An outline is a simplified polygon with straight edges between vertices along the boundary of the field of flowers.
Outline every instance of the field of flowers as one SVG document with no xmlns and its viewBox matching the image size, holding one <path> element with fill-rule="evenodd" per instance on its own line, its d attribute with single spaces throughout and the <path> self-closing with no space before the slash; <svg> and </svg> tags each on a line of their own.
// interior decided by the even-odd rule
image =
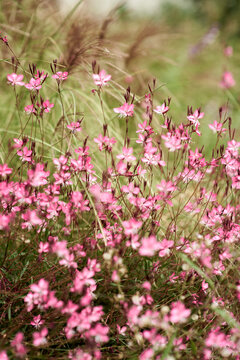
<svg viewBox="0 0 240 360">
<path fill-rule="evenodd" d="M 240 179 L 240 150 L 238 55 L 239 46 L 235 38 L 229 43 L 217 26 L 208 27 L 188 18 L 174 25 L 164 20 L 160 23 L 129 18 L 119 10 L 102 20 L 90 19 L 72 10 L 63 18 L 59 19 L 54 5 L 29 0 L 7 1 L 0 6 L 1 100 L 0 175 L 0 360 L 27 359 L 61 359 L 84 360 L 112 359 L 149 360 L 200 360 L 240 359 L 240 205 L 239 201 Z"/>
</svg>

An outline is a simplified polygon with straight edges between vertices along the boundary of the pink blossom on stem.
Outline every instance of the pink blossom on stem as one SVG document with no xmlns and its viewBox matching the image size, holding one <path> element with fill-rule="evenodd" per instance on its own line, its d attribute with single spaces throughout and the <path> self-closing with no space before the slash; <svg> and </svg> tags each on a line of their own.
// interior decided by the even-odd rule
<svg viewBox="0 0 240 360">
<path fill-rule="evenodd" d="M 142 238 L 141 242 L 141 246 L 138 251 L 141 256 L 154 256 L 156 251 L 158 251 L 160 248 L 160 244 L 157 240 L 156 237 L 152 235 L 153 236 L 151 236 L 147 238 Z"/>
<path fill-rule="evenodd" d="M 158 106 L 154 109 L 154 113 L 155 112 L 158 114 L 162 115 L 166 113 L 167 111 L 168 113 L 169 108 L 164 102 L 163 104 Z"/>
<path fill-rule="evenodd" d="M 171 304 L 171 311 L 169 316 L 169 320 L 173 323 L 182 323 L 186 322 L 187 318 L 190 316 L 191 312 L 189 309 L 185 308 L 185 306 L 182 302 L 178 301 Z"/>
<path fill-rule="evenodd" d="M 34 187 L 42 186 L 47 184 L 48 182 L 47 178 L 50 174 L 49 170 L 48 172 L 44 171 L 44 164 L 37 163 L 35 169 L 33 170 L 28 170 L 28 176 L 29 184 Z"/>
<path fill-rule="evenodd" d="M 71 130 L 73 132 L 71 133 L 80 132 L 82 129 L 79 122 L 72 122 L 71 124 L 67 125 L 67 128 Z"/>
<path fill-rule="evenodd" d="M 54 105 L 55 104 L 51 103 L 50 102 L 48 99 L 46 100 L 42 103 L 42 108 L 43 108 L 45 113 L 49 113 L 50 111 L 54 106 Z"/>
<path fill-rule="evenodd" d="M 34 317 L 30 324 L 36 328 L 38 329 L 45 321 L 41 319 L 41 315 L 38 315 Z"/>
<path fill-rule="evenodd" d="M 42 86 L 41 84 L 41 80 L 39 79 L 31 78 L 29 83 L 25 84 L 25 87 L 29 90 L 40 90 Z"/>
<path fill-rule="evenodd" d="M 0 163 L 0 176 L 5 177 L 10 174 L 12 173 L 12 169 L 7 166 L 9 165 L 5 164 L 1 165 Z"/>
<path fill-rule="evenodd" d="M 136 160 L 136 157 L 132 155 L 133 151 L 133 148 L 129 148 L 123 147 L 123 149 L 122 154 L 115 156 L 119 159 L 124 160 L 127 162 L 131 162 Z"/>
<path fill-rule="evenodd" d="M 22 332 L 18 332 L 13 340 L 11 341 L 11 345 L 14 349 L 16 356 L 20 357 L 21 358 L 26 356 L 27 350 L 25 346 L 24 346 L 22 342 L 23 342 L 24 336 Z"/>
<path fill-rule="evenodd" d="M 214 124 L 210 124 L 208 125 L 211 130 L 215 133 L 224 133 L 228 130 L 226 128 L 222 128 L 223 124 L 222 123 L 218 123 L 216 120 L 212 123 Z"/>
<path fill-rule="evenodd" d="M 36 114 L 36 110 L 33 104 L 29 105 L 28 104 L 25 108 L 24 106 L 24 111 L 28 114 L 34 113 L 35 114 Z"/>
<path fill-rule="evenodd" d="M 101 87 L 107 84 L 111 79 L 111 75 L 107 74 L 105 70 L 104 69 L 100 71 L 99 74 L 94 74 L 92 75 L 94 82 L 97 86 Z"/>
<path fill-rule="evenodd" d="M 68 72 L 62 72 L 60 71 L 56 73 L 57 74 L 52 75 L 52 79 L 53 78 L 59 81 L 60 82 L 66 80 L 68 77 Z"/>
<path fill-rule="evenodd" d="M 123 105 L 118 108 L 113 108 L 114 112 L 120 115 L 120 117 L 132 117 L 134 113 L 134 104 L 129 104 L 125 102 Z"/>
<path fill-rule="evenodd" d="M 196 132 L 199 136 L 201 135 L 199 131 L 198 132 L 198 128 L 200 124 L 199 120 L 203 118 L 204 116 L 204 112 L 200 112 L 200 109 L 198 109 L 194 111 L 194 113 L 187 116 L 188 120 L 193 123 L 193 124 L 196 128 Z"/>
<path fill-rule="evenodd" d="M 48 342 L 47 341 L 46 337 L 48 333 L 48 329 L 46 327 L 44 328 L 39 332 L 34 332 L 33 335 L 33 345 L 37 347 L 43 345 L 44 345 Z"/>
<path fill-rule="evenodd" d="M 22 86 L 26 85 L 25 84 L 22 80 L 23 80 L 23 75 L 17 75 L 16 73 L 12 73 L 7 75 L 8 83 L 12 85 L 13 86 L 17 85 Z"/>
<path fill-rule="evenodd" d="M 23 149 L 18 151 L 17 154 L 20 158 L 22 161 L 31 162 L 32 162 L 32 152 L 30 149 L 29 151 L 27 147 L 23 147 Z"/>
</svg>

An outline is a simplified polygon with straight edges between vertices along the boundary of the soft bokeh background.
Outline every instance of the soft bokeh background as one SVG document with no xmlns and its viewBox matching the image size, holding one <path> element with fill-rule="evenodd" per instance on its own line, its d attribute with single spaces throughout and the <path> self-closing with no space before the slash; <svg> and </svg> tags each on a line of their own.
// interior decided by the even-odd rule
<svg viewBox="0 0 240 360">
<path fill-rule="evenodd" d="M 0 25 L 2 33 L 7 35 L 11 47 L 20 60 L 22 66 L 25 70 L 25 76 L 29 78 L 28 64 L 35 63 L 39 69 L 50 73 L 50 64 L 53 59 L 58 59 L 59 67 L 69 72 L 69 80 L 64 86 L 63 96 L 66 103 L 68 122 L 74 121 L 80 114 L 85 113 L 84 134 L 92 139 L 102 131 L 102 118 L 100 105 L 97 97 L 92 95 L 91 63 L 94 59 L 113 76 L 113 80 L 110 86 L 105 90 L 104 103 L 107 120 L 114 136 L 120 138 L 123 130 L 121 121 L 114 116 L 112 109 L 123 102 L 124 90 L 129 84 L 138 101 L 148 92 L 148 84 L 156 77 L 159 88 L 155 96 L 155 106 L 171 96 L 171 115 L 176 123 L 186 120 L 187 106 L 200 107 L 206 113 L 201 123 L 202 138 L 196 137 L 196 146 L 203 146 L 211 153 L 213 135 L 207 124 L 219 119 L 218 110 L 220 106 L 224 106 L 224 115 L 232 117 L 237 137 L 239 137 L 239 70 L 240 2 L 236 0 L 189 0 L 183 1 L 165 0 L 154 0 L 144 1 L 129 0 L 124 2 L 103 0 L 69 1 L 60 0 L 44 1 L 20 0 L 6 0 L 0 3 Z M 14 95 L 6 81 L 6 75 L 16 70 L 11 63 L 12 54 L 2 43 L 0 48 L 1 56 L 1 102 L 0 106 L 1 126 L 1 160 L 7 159 L 7 140 L 19 134 L 19 116 L 28 121 L 23 110 L 25 105 L 29 104 L 29 95 L 26 89 L 19 89 L 18 100 L 20 113 L 16 112 Z M 58 98 L 55 84 L 49 79 L 43 91 L 45 97 L 55 102 L 54 115 L 50 113 L 45 125 L 46 144 L 54 152 L 58 147 L 58 131 L 57 124 L 61 115 L 61 105 Z M 225 70 L 231 71 L 237 84 L 227 91 L 219 87 L 222 75 Z M 233 47 L 233 56 L 229 57 L 224 56 L 223 51 L 227 45 Z M 142 121 L 140 105 L 137 105 L 135 122 Z M 18 73 L 24 72 L 19 66 Z M 154 121 L 161 121 L 157 117 Z"/>
</svg>

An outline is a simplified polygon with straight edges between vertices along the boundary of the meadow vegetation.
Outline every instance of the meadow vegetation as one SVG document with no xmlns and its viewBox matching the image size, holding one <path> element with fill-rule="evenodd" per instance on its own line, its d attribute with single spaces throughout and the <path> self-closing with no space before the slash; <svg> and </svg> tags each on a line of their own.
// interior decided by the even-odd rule
<svg viewBox="0 0 240 360">
<path fill-rule="evenodd" d="M 193 14 L 179 12 L 170 7 L 161 19 L 144 20 L 130 17 L 121 7 L 104 19 L 95 19 L 74 9 L 62 19 L 53 4 L 23 0 L 0 3 L 1 98 L 0 107 L 1 124 L 0 144 L 0 359 L 71 359 L 75 360 L 112 359 L 168 360 L 181 359 L 240 359 L 240 280 L 239 273 L 240 207 L 239 203 L 240 175 L 239 80 L 238 76 L 239 48 L 237 39 L 227 27 L 197 21 Z"/>
</svg>

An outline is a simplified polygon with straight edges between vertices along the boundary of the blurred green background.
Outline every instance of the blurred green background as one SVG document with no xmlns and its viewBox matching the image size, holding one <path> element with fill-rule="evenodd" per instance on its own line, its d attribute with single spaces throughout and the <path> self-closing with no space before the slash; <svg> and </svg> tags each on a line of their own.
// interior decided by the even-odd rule
<svg viewBox="0 0 240 360">
<path fill-rule="evenodd" d="M 138 100 L 148 93 L 148 85 L 155 77 L 160 88 L 155 94 L 155 106 L 160 104 L 170 96 L 172 100 L 170 115 L 176 124 L 186 120 L 187 106 L 192 106 L 194 110 L 199 107 L 206 113 L 201 122 L 202 137 L 195 136 L 196 147 L 204 145 L 210 154 L 215 137 L 207 126 L 215 120 L 219 120 L 219 107 L 224 106 L 224 115 L 233 117 L 233 125 L 236 129 L 236 137 L 240 138 L 239 114 L 240 116 L 239 99 L 240 24 L 240 2 L 236 0 L 188 0 L 180 5 L 172 1 L 166 1 L 159 7 L 159 11 L 146 18 L 143 13 L 136 16 L 133 12 L 128 12 L 124 5 L 118 7 L 107 16 L 97 17 L 92 9 L 82 6 L 84 2 L 80 1 L 76 6 L 63 15 L 55 2 L 24 0 L 5 0 L 0 3 L 0 31 L 7 35 L 11 48 L 17 56 L 21 64 L 18 68 L 18 73 L 23 73 L 22 67 L 25 71 L 25 80 L 30 78 L 29 64 L 35 63 L 38 69 L 50 72 L 50 62 L 58 58 L 59 68 L 69 72 L 69 78 L 63 87 L 63 96 L 68 124 L 84 113 L 83 135 L 92 139 L 102 132 L 103 119 L 98 98 L 91 93 L 93 86 L 91 75 L 91 64 L 94 59 L 112 75 L 113 80 L 110 86 L 105 90 L 103 98 L 106 118 L 109 125 L 111 135 L 120 139 L 123 134 L 123 123 L 114 114 L 112 109 L 123 102 L 123 95 L 131 77 L 131 89 Z M 12 87 L 7 85 L 6 74 L 16 71 L 11 59 L 13 55 L 2 41 L 0 45 L 1 69 L 0 109 L 1 129 L 1 157 L 4 162 L 8 156 L 8 141 L 20 133 L 19 115 L 25 125 L 29 119 L 24 112 L 24 106 L 30 104 L 29 93 L 25 88 L 18 88 L 18 102 L 19 111 L 16 111 L 16 101 Z M 43 97 L 55 102 L 54 110 L 44 118 L 45 139 L 46 145 L 52 152 L 49 156 L 57 156 L 56 152 L 59 147 L 60 131 L 58 135 L 57 124 L 63 112 L 54 81 L 49 79 L 41 92 Z M 220 87 L 221 75 L 227 70 L 232 73 L 237 85 L 226 91 Z M 136 123 L 142 121 L 142 110 L 139 104 L 136 109 L 135 125 L 132 126 L 131 139 L 135 138 Z M 223 55 L 225 46 L 233 46 L 233 54 L 230 58 Z M 32 126 L 32 119 L 26 127 L 24 134 L 28 136 Z M 154 120 L 156 127 L 161 123 L 162 119 L 156 116 Z M 36 129 L 36 138 L 40 139 L 42 135 Z M 74 140 L 79 147 L 79 138 Z"/>
</svg>

